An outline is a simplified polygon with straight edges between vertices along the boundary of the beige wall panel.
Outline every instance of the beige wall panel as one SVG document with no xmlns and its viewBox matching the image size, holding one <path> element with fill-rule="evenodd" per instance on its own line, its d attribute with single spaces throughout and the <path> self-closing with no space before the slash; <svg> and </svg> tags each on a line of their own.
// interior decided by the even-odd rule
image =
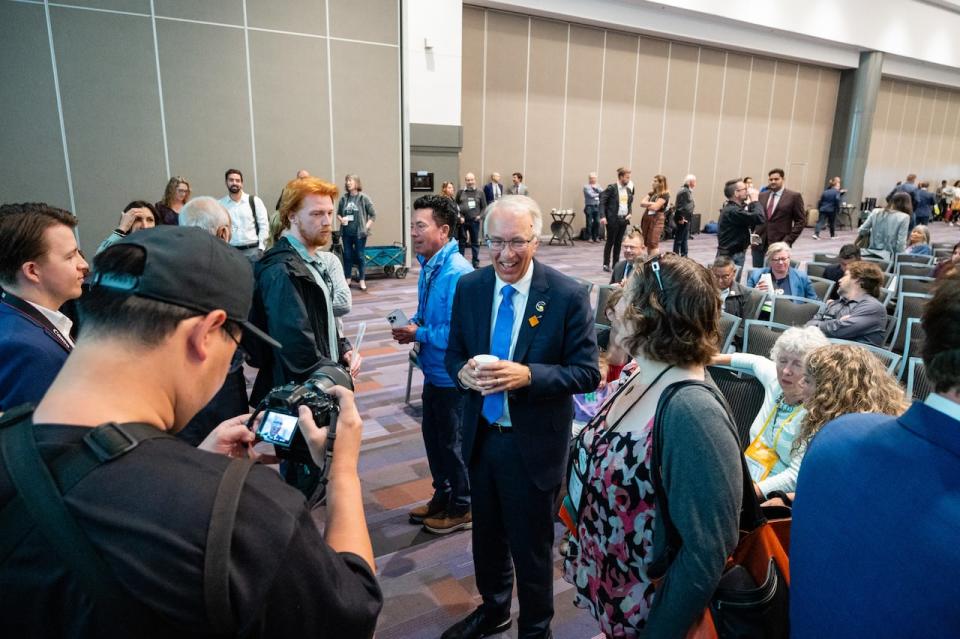
<svg viewBox="0 0 960 639">
<path fill-rule="evenodd" d="M 944 128 L 945 139 L 943 144 L 944 148 L 941 155 L 941 162 L 943 175 L 940 179 L 947 179 L 952 184 L 955 180 L 960 179 L 960 92 L 952 92 L 947 109 L 946 122 Z"/>
<path fill-rule="evenodd" d="M 294 178 L 298 169 L 305 168 L 313 175 L 340 184 L 342 176 L 332 174 L 330 147 L 330 126 L 326 50 L 326 41 L 322 39 L 253 31 L 249 34 L 254 121 L 259 187 L 259 194 L 269 206 L 275 203 L 287 181 Z M 291 58 L 299 62 L 295 65 L 290 64 Z"/>
<path fill-rule="evenodd" d="M 334 37 L 381 43 L 398 44 L 399 32 L 399 2 L 386 2 L 382 0 L 327 0 L 329 4 L 330 35 Z"/>
<path fill-rule="evenodd" d="M 934 87 L 925 87 L 922 94 L 920 115 L 919 113 L 916 139 L 916 143 L 913 153 L 913 163 L 919 176 L 918 181 L 928 179 L 935 167 L 932 161 L 931 154 L 936 152 L 936 145 L 931 143 L 931 130 L 935 119 L 936 105 L 939 100 L 939 90 Z"/>
<path fill-rule="evenodd" d="M 768 170 L 776 166 L 784 167 L 792 163 L 805 162 L 806 158 L 802 157 L 788 157 L 788 146 L 791 138 L 796 92 L 798 65 L 782 62 L 777 62 L 771 111 L 770 116 L 764 168 Z"/>
<path fill-rule="evenodd" d="M 659 171 L 660 150 L 664 140 L 663 131 L 664 104 L 666 96 L 667 76 L 668 42 L 641 37 L 639 47 L 638 81 L 634 130 L 634 150 L 632 167 L 635 181 L 639 176 L 650 177 Z"/>
<path fill-rule="evenodd" d="M 718 209 L 724 200 L 722 192 L 723 186 L 727 180 L 746 175 L 741 171 L 741 157 L 745 146 L 756 145 L 754 133 L 745 129 L 751 62 L 751 57 L 729 52 L 726 57 L 726 71 L 721 114 L 721 123 L 715 172 L 717 186 L 715 192 L 710 194 L 711 209 Z M 756 182 L 758 176 L 754 172 L 752 176 Z"/>
<path fill-rule="evenodd" d="M 602 123 L 600 133 L 599 162 L 597 167 L 598 175 L 615 175 L 616 168 L 626 165 L 629 161 L 631 142 L 631 128 L 633 124 L 633 111 L 638 38 L 634 36 L 609 32 L 607 36 L 602 107 Z"/>
<path fill-rule="evenodd" d="M 54 86 L 51 60 L 43 6 L 0 1 L 0 86 L 0 111 L 3 115 L 0 127 L 0 160 L 0 193 L 4 202 L 44 201 L 69 210 L 70 203 Z M 82 221 L 81 234 L 87 235 Z"/>
<path fill-rule="evenodd" d="M 822 191 L 824 186 L 836 109 L 839 86 L 839 71 L 823 69 L 820 75 L 820 80 L 817 105 L 805 175 L 811 176 L 803 193 L 805 203 L 811 206 L 816 206 L 817 199 Z M 795 185 L 790 188 L 797 189 L 799 185 Z"/>
<path fill-rule="evenodd" d="M 883 78 L 878 94 L 867 164 L 863 186 L 864 197 L 876 197 L 881 179 L 883 161 L 890 136 L 888 122 L 892 99 L 892 84 L 890 80 Z"/>
<path fill-rule="evenodd" d="M 576 209 L 582 206 L 582 187 L 589 172 L 595 169 L 598 146 L 597 132 L 600 108 L 601 68 L 604 36 L 601 30 L 572 26 L 570 36 L 570 51 L 567 93 L 567 106 L 565 126 L 565 156 L 562 193 L 536 194 L 542 207 L 549 209 L 555 207 Z"/>
<path fill-rule="evenodd" d="M 530 69 L 527 126 L 526 175 L 532 192 L 544 207 L 561 189 L 562 146 L 564 101 L 568 28 L 565 24 L 544 20 L 533 19 L 531 25 Z"/>
<path fill-rule="evenodd" d="M 888 119 L 890 134 L 886 147 L 880 176 L 882 181 L 878 195 L 882 197 L 892 188 L 896 181 L 901 180 L 900 160 L 905 153 L 903 131 L 907 106 L 907 97 L 908 85 L 900 80 L 893 84 L 892 89 L 891 107 Z"/>
<path fill-rule="evenodd" d="M 483 74 L 484 52 L 484 11 L 465 5 L 463 11 L 462 44 L 462 56 L 461 121 L 463 129 L 463 144 L 460 156 L 462 173 L 471 171 L 476 173 L 480 172 L 483 120 Z M 458 183 L 462 185 L 462 175 Z"/>
<path fill-rule="evenodd" d="M 262 28 L 320 35 L 326 35 L 326 0 L 313 0 L 309 2 L 300 2 L 296 0 L 246 0 L 247 20 L 249 28 Z"/>
<path fill-rule="evenodd" d="M 243 25 L 243 0 L 204 0 L 200 1 L 194 0 L 154 0 L 155 11 L 157 16 L 163 16 L 211 22 L 222 24 Z"/>
<path fill-rule="evenodd" d="M 910 172 L 917 173 L 920 157 L 923 152 L 921 138 L 924 127 L 923 113 L 926 101 L 927 88 L 917 85 L 911 85 L 909 89 L 908 108 L 904 129 L 904 153 L 902 157 L 905 175 Z"/>
<path fill-rule="evenodd" d="M 760 58 L 754 58 L 749 91 L 746 120 L 748 144 L 743 148 L 741 174 L 761 177 L 760 184 L 766 180 L 766 172 L 772 167 L 763 166 L 769 134 L 769 128 L 771 100 L 775 78 L 775 62 Z"/>
<path fill-rule="evenodd" d="M 931 127 L 929 133 L 928 167 L 931 175 L 931 187 L 939 185 L 939 180 L 944 178 L 938 177 L 942 172 L 944 161 L 943 153 L 945 148 L 944 141 L 945 135 L 944 126 L 948 108 L 953 92 L 948 90 L 940 90 L 937 94 L 931 119 Z"/>
<path fill-rule="evenodd" d="M 488 38 L 494 33 L 496 45 L 489 48 L 486 60 L 486 104 L 483 165 L 477 182 L 482 185 L 486 183 L 491 172 L 499 172 L 505 184 L 510 184 L 510 174 L 515 171 L 521 171 L 524 151 L 524 124 L 528 23 L 528 18 L 491 11 L 487 15 Z M 530 183 L 531 193 L 537 192 Z"/>
<path fill-rule="evenodd" d="M 721 97 L 723 93 L 725 54 L 720 51 L 703 48 L 700 54 L 700 67 L 694 126 L 689 163 L 690 171 L 697 176 L 696 199 L 696 211 L 708 216 L 714 208 L 712 204 L 716 199 L 714 194 L 722 190 L 723 181 L 718 185 L 714 177 L 716 149 L 721 121 Z M 675 194 L 683 184 L 681 182 L 686 172 L 671 177 L 671 191 Z"/>
<path fill-rule="evenodd" d="M 57 0 L 57 4 L 72 6 L 100 9 L 104 9 L 110 11 L 120 11 L 140 13 L 149 15 L 150 11 L 150 4 L 149 0 Z"/>
<path fill-rule="evenodd" d="M 236 168 L 244 173 L 246 192 L 254 192 L 252 145 L 243 35 L 242 30 L 208 25 L 169 21 L 157 21 L 157 30 L 161 70 L 164 80 L 164 104 L 171 173 L 190 178 L 194 194 L 221 196 L 226 193 L 223 173 L 228 168 Z M 210 96 L 215 99 L 190 99 L 192 96 Z"/>
<path fill-rule="evenodd" d="M 65 127 L 70 155 L 77 215 L 83 220 L 82 246 L 90 254 L 117 223 L 122 209 L 130 200 L 143 199 L 153 202 L 160 198 L 168 178 L 164 164 L 159 96 L 153 48 L 143 45 L 153 39 L 150 18 L 110 13 L 74 10 L 53 7 L 51 17 L 57 59 Z M 102 36 L 110 32 L 110 46 L 104 49 Z"/>
<path fill-rule="evenodd" d="M 814 118 L 817 107 L 817 95 L 820 77 L 820 73 L 817 68 L 800 65 L 797 80 L 797 88 L 790 134 L 790 144 L 787 150 L 788 164 L 799 158 L 809 158 L 810 150 L 814 145 Z M 822 176 L 816 175 L 811 171 L 806 171 L 802 184 L 794 184 L 794 188 L 804 194 L 806 200 L 806 194 L 819 189 Z"/>
<path fill-rule="evenodd" d="M 332 90 L 335 98 L 333 113 L 335 161 L 334 170 L 338 176 L 355 172 L 362 177 L 364 190 L 373 200 L 377 213 L 375 235 L 368 241 L 368 245 L 387 245 L 405 238 L 402 214 L 403 209 L 401 176 L 400 109 L 398 74 L 399 48 L 338 41 L 332 41 L 331 46 Z M 377 100 L 346 101 L 346 96 L 363 96 L 369 94 L 370 87 L 377 87 Z"/>
<path fill-rule="evenodd" d="M 690 143 L 694 121 L 694 103 L 697 90 L 699 48 L 673 43 L 670 54 L 670 71 L 665 122 L 664 141 L 661 164 L 657 172 L 666 176 L 672 193 L 676 192 L 677 183 L 689 168 L 688 164 Z M 646 187 L 653 175 L 640 177 L 636 182 Z"/>
</svg>

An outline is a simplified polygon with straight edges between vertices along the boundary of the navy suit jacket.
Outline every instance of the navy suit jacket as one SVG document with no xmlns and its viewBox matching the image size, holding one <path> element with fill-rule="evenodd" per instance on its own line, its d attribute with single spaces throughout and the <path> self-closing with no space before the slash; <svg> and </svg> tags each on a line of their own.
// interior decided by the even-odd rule
<svg viewBox="0 0 960 639">
<path fill-rule="evenodd" d="M 488 204 L 492 204 L 495 200 L 494 201 L 493 188 L 493 182 L 488 182 L 483 188 L 484 195 Z M 507 188 L 501 182 L 500 187 L 500 193 L 501 197 L 508 194 Z"/>
<path fill-rule="evenodd" d="M 530 367 L 532 384 L 508 393 L 511 421 L 524 465 L 534 484 L 541 490 L 554 490 L 563 479 L 574 413 L 572 395 L 595 390 L 599 384 L 598 353 L 591 310 L 586 290 L 572 279 L 535 260 L 530 291 L 512 360 Z M 446 369 L 459 386 L 458 373 L 468 359 L 476 355 L 489 353 L 493 297 L 496 279 L 493 267 L 488 266 L 461 277 L 454 297 L 449 343 L 445 358 Z M 467 393 L 463 414 L 463 458 L 469 464 L 473 453 L 484 400 L 481 393 L 459 387 Z"/>
<path fill-rule="evenodd" d="M 849 414 L 825 425 L 811 443 L 799 473 L 790 544 L 791 636 L 800 639 L 830 637 L 954 637 L 960 624 L 960 545 L 956 542 L 960 523 L 960 422 L 918 401 L 899 418 L 873 414 Z"/>
<path fill-rule="evenodd" d="M 24 403 L 38 403 L 50 386 L 66 360 L 68 352 L 42 325 L 6 304 L 0 302 L 0 412 Z"/>
</svg>

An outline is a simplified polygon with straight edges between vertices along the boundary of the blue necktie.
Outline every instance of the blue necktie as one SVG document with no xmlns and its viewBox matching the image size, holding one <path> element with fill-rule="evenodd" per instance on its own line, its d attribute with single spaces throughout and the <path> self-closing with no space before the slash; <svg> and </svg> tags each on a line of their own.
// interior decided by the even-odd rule
<svg viewBox="0 0 960 639">
<path fill-rule="evenodd" d="M 509 359 L 514 319 L 514 311 L 511 298 L 516 291 L 512 286 L 506 285 L 501 289 L 502 299 L 498 311 L 491 342 L 490 354 L 494 355 L 503 360 Z M 505 398 L 505 391 L 484 397 L 482 416 L 491 424 L 496 423 L 504 412 Z"/>
</svg>

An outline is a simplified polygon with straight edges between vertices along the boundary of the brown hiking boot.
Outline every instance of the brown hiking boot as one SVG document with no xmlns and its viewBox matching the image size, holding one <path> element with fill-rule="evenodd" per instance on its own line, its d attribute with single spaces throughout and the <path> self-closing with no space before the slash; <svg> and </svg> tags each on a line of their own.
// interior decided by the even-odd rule
<svg viewBox="0 0 960 639">
<path fill-rule="evenodd" d="M 469 530 L 472 526 L 472 516 L 471 511 L 467 511 L 460 515 L 451 515 L 445 512 L 437 516 L 424 519 L 423 524 L 424 528 L 429 532 L 436 534 L 447 534 L 461 530 Z"/>
<path fill-rule="evenodd" d="M 422 524 L 426 518 L 442 515 L 445 509 L 445 504 L 432 500 L 424 504 L 414 508 L 409 513 L 409 520 L 411 524 Z"/>
</svg>

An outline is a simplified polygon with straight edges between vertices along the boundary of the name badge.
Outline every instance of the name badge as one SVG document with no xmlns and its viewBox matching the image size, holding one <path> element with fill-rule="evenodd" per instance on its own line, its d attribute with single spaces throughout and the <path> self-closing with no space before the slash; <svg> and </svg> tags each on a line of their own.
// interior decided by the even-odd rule
<svg viewBox="0 0 960 639">
<path fill-rule="evenodd" d="M 477 205 L 476 201 L 473 199 L 469 199 L 467 202 L 468 205 L 468 209 L 474 209 L 478 206 Z"/>
<path fill-rule="evenodd" d="M 356 217 L 352 214 L 344 216 L 344 220 L 348 223 L 353 222 L 355 218 Z"/>
</svg>

